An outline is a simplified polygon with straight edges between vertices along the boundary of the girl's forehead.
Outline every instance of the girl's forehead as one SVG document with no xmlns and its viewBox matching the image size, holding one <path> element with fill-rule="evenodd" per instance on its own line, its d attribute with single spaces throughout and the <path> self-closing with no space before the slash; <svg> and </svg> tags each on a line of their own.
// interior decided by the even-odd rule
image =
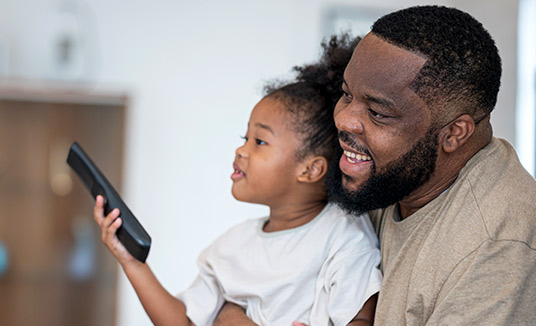
<svg viewBox="0 0 536 326">
<path fill-rule="evenodd" d="M 290 125 L 291 116 L 287 108 L 282 101 L 272 97 L 264 97 L 254 108 L 250 116 L 250 125 L 256 123 L 261 123 L 273 125 L 274 128 L 288 128 Z"/>
</svg>

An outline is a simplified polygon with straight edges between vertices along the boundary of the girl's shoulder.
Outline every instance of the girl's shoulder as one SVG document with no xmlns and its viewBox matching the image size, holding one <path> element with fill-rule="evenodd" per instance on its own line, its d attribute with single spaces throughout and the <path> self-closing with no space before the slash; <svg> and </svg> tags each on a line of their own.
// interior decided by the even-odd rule
<svg viewBox="0 0 536 326">
<path fill-rule="evenodd" d="M 328 203 L 322 214 L 326 216 L 322 219 L 326 219 L 326 223 L 330 223 L 345 226 L 351 229 L 356 228 L 362 228 L 367 229 L 371 227 L 370 218 L 368 214 L 366 213 L 359 215 L 349 213 L 336 204 L 332 203 Z"/>
<path fill-rule="evenodd" d="M 224 232 L 219 236 L 218 236 L 214 242 L 215 243 L 222 241 L 227 241 L 227 239 L 232 239 L 237 237 L 242 238 L 249 236 L 247 235 L 252 235 L 256 234 L 259 224 L 264 223 L 267 219 L 267 217 L 258 217 L 254 218 L 249 218 L 231 227 Z"/>
<path fill-rule="evenodd" d="M 350 214 L 335 204 L 330 203 L 326 210 L 326 214 L 324 220 L 325 225 L 324 228 L 327 229 L 329 224 L 334 241 L 340 245 L 343 243 L 350 246 L 360 243 L 361 244 L 366 243 L 367 246 L 373 247 L 377 247 L 377 237 L 369 217 L 367 213 L 356 215 Z"/>
</svg>

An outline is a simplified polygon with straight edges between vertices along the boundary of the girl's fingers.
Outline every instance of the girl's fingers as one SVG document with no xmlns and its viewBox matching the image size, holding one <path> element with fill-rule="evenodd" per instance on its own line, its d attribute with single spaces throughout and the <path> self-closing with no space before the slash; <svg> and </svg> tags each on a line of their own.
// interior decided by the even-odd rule
<svg viewBox="0 0 536 326">
<path fill-rule="evenodd" d="M 106 216 L 102 222 L 101 228 L 104 230 L 109 229 L 110 227 L 118 217 L 119 217 L 120 213 L 119 209 L 115 208 Z"/>
<path fill-rule="evenodd" d="M 134 259 L 126 250 L 119 240 L 116 235 L 117 230 L 122 226 L 122 220 L 119 216 L 121 211 L 117 208 L 114 209 L 105 217 L 104 208 L 104 196 L 98 195 L 95 202 L 94 209 L 94 218 L 101 230 L 101 239 L 104 244 L 119 261 L 122 262 L 130 261 Z"/>
<path fill-rule="evenodd" d="M 121 218 L 117 217 L 106 230 L 105 233 L 106 233 L 105 235 L 107 239 L 110 239 L 114 237 L 117 230 L 120 226 L 121 226 L 122 222 Z"/>
<path fill-rule="evenodd" d="M 120 210 L 116 208 L 110 212 L 106 217 L 100 220 L 101 233 L 103 241 L 107 242 L 106 241 L 107 239 L 111 239 L 114 235 L 118 227 L 114 227 L 114 223 L 118 218 L 120 214 Z"/>
<path fill-rule="evenodd" d="M 109 228 L 116 218 L 119 217 L 120 213 L 119 209 L 117 208 L 115 208 L 106 216 L 103 222 L 103 227 L 108 228 Z"/>
<path fill-rule="evenodd" d="M 96 201 L 94 207 L 94 218 L 99 225 L 100 226 L 102 226 L 102 222 L 104 219 L 104 210 L 103 206 L 104 198 L 100 195 L 99 194 L 96 198 Z"/>
</svg>

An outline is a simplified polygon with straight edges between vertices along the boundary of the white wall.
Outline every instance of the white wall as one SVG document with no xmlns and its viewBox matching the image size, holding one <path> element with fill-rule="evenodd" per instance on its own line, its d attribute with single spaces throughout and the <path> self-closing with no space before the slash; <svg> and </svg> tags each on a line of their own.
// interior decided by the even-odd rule
<svg viewBox="0 0 536 326">
<path fill-rule="evenodd" d="M 519 11 L 518 24 L 521 28 L 518 34 L 518 58 L 517 62 L 518 72 L 518 81 L 516 105 L 516 146 L 520 160 L 527 170 L 536 176 L 536 72 L 536 44 L 534 41 L 536 37 L 536 0 L 519 0 Z"/>
<path fill-rule="evenodd" d="M 284 76 L 292 66 L 314 60 L 320 50 L 322 11 L 333 5 L 360 6 L 375 10 L 376 1 L 280 0 L 250 1 L 244 0 L 162 1 L 74 0 L 0 0 L 0 48 L 8 49 L 8 69 L 0 72 L 2 76 L 37 79 L 61 78 L 83 81 L 93 88 L 127 91 L 132 96 L 127 126 L 124 197 L 153 238 L 153 244 L 148 261 L 163 284 L 174 294 L 189 285 L 196 273 L 195 261 L 200 250 L 225 229 L 247 218 L 267 214 L 264 207 L 236 202 L 230 194 L 230 176 L 234 150 L 241 142 L 238 136 L 244 133 L 250 110 L 260 98 L 263 82 L 272 78 Z M 433 1 L 456 6 L 469 12 L 482 21 L 497 41 L 504 62 L 504 76 L 498 106 L 492 118 L 496 134 L 514 142 L 515 65 L 517 1 L 491 0 L 458 1 Z M 151 325 L 125 278 L 120 276 L 118 325 Z M 60 70 L 54 60 L 54 46 L 62 31 L 77 35 L 78 59 L 71 65 Z M 380 10 L 388 11 L 409 5 L 428 3 L 423 1 L 382 1 Z"/>
</svg>

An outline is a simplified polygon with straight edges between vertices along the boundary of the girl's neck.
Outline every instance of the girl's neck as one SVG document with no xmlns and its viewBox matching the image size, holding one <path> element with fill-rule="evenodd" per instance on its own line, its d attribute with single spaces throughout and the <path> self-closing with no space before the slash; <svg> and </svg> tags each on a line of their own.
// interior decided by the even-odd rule
<svg viewBox="0 0 536 326">
<path fill-rule="evenodd" d="M 268 220 L 264 226 L 262 231 L 269 232 L 273 232 L 285 230 L 298 227 L 311 221 L 323 210 L 327 203 L 326 201 L 316 201 L 314 202 L 304 203 L 300 205 L 292 205 L 275 208 L 271 207 L 270 210 L 270 215 Z"/>
</svg>

